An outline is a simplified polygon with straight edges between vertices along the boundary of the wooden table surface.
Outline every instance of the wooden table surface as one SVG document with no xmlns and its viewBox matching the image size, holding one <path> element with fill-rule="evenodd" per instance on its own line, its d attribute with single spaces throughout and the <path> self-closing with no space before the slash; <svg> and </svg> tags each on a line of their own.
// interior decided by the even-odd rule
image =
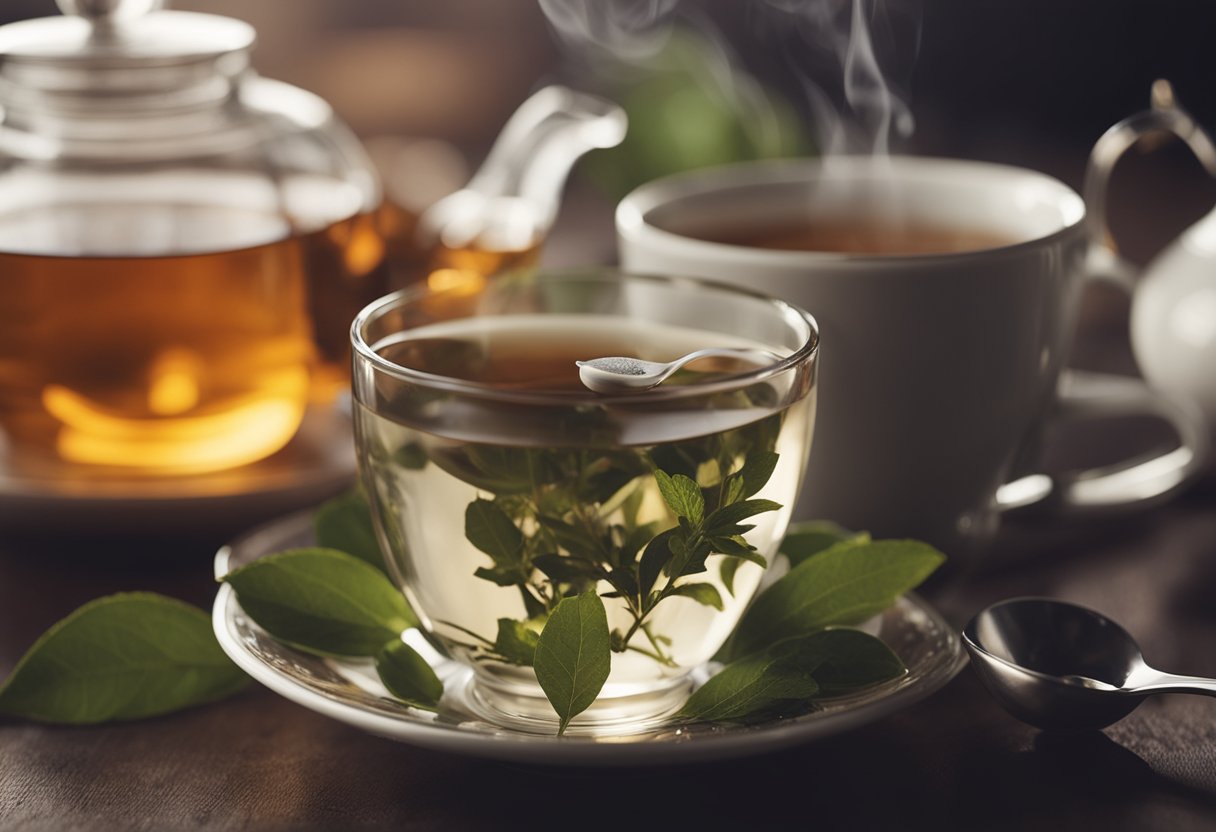
<svg viewBox="0 0 1216 832">
<path fill-rule="evenodd" d="M 526 767 L 439 754 L 377 738 L 304 709 L 258 687 L 221 703 L 139 723 L 66 729 L 0 719 L 0 831 L 321 829 L 468 830 L 505 828 L 508 816 L 531 828 L 851 828 L 1188 830 L 1216 828 L 1216 701 L 1201 697 L 1159 696 L 1105 732 L 1063 737 L 1038 732 L 1011 719 L 988 697 L 969 668 L 926 701 L 847 734 L 768 756 L 666 769 L 591 770 Z M 1208 473 L 1181 498 L 1162 508 L 1086 522 L 1025 520 L 1007 526 L 985 559 L 930 586 L 928 596 L 958 625 L 987 603 L 1017 594 L 1044 594 L 1088 604 L 1122 622 L 1141 642 L 1149 660 L 1163 669 L 1216 676 L 1216 474 Z M 123 590 L 153 590 L 208 607 L 215 594 L 210 557 L 227 533 L 152 540 L 90 537 L 86 530 L 61 530 L 34 540 L 0 532 L 0 675 L 6 674 L 42 630 L 88 599 Z M 1129 354 L 1118 338 L 1096 337 L 1079 342 L 1079 363 L 1094 368 L 1128 368 Z M 1127 445 L 1129 425 L 1089 434 L 1072 449 L 1107 451 Z"/>
</svg>

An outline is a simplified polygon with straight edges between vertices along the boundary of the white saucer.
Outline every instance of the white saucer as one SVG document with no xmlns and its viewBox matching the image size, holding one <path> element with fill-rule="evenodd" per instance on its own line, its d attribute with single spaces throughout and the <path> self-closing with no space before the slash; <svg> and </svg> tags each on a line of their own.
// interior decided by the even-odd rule
<svg viewBox="0 0 1216 832">
<path fill-rule="evenodd" d="M 229 533 L 295 509 L 319 503 L 351 485 L 356 471 L 350 417 L 341 406 L 310 409 L 295 436 L 282 450 L 261 461 L 232 470 L 193 476 L 153 478 L 99 476 L 86 466 L 61 464 L 36 470 L 18 469 L 0 452 L 0 528 L 36 530 L 48 528 L 92 534 L 137 531 L 144 533 L 207 531 L 211 533 Z"/>
<path fill-rule="evenodd" d="M 243 670 L 277 693 L 305 707 L 377 735 L 426 748 L 523 763 L 577 765 L 626 765 L 698 762 L 763 753 L 837 734 L 895 712 L 936 691 L 952 678 L 966 662 L 956 632 L 921 598 L 908 594 L 882 616 L 881 636 L 906 662 L 909 672 L 902 678 L 854 695 L 825 701 L 821 709 L 806 715 L 748 726 L 724 725 L 670 726 L 628 736 L 562 737 L 524 733 L 491 725 L 472 714 L 463 696 L 471 672 L 439 658 L 435 669 L 445 684 L 446 694 L 437 714 L 414 709 L 390 698 L 376 676 L 370 660 L 321 659 L 295 650 L 271 638 L 244 614 L 231 587 L 226 584 L 219 591 L 213 609 L 213 627 L 222 648 Z M 297 513 L 248 533 L 217 552 L 215 563 L 216 578 L 272 552 L 313 544 L 310 513 Z"/>
</svg>

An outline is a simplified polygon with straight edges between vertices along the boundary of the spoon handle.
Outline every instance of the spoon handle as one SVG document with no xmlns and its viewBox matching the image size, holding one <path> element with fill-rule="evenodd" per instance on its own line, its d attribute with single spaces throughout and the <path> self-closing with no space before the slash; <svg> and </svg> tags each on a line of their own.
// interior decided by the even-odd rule
<svg viewBox="0 0 1216 832">
<path fill-rule="evenodd" d="M 1216 696 L 1216 679 L 1202 677 L 1178 675 L 1158 672 L 1155 676 L 1144 683 L 1135 686 L 1135 692 L 1140 693 L 1186 693 Z"/>
<path fill-rule="evenodd" d="M 772 360 L 780 357 L 775 353 L 769 350 L 757 348 L 707 348 L 694 351 L 683 356 L 672 363 L 672 371 L 678 369 L 695 360 L 712 357 L 759 357 L 765 360 Z"/>
</svg>

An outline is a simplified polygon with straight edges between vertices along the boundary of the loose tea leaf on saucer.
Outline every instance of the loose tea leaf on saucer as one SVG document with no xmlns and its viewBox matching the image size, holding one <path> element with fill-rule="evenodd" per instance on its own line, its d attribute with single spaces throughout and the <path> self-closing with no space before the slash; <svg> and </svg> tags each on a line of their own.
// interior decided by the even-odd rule
<svg viewBox="0 0 1216 832">
<path fill-rule="evenodd" d="M 150 717 L 221 699 L 244 688 L 250 679 L 228 659 L 215 640 L 209 616 L 197 608 L 171 598 L 150 593 L 129 593 L 104 597 L 84 605 L 45 632 L 20 661 L 0 690 L 0 713 L 53 723 L 86 724 Z"/>
<path fill-rule="evenodd" d="M 419 622 L 402 595 L 383 573 L 354 556 L 333 549 L 309 548 L 284 551 L 255 561 L 226 575 L 222 580 L 233 587 L 243 610 L 271 635 L 312 652 L 351 656 L 374 656 L 388 643 Z"/>
<path fill-rule="evenodd" d="M 881 640 L 862 631 L 850 628 L 835 627 L 805 636 L 797 637 L 778 642 L 766 651 L 769 655 L 779 657 L 812 674 L 819 686 L 819 696 L 827 697 L 840 695 L 903 676 L 907 670 L 901 659 Z"/>
<path fill-rule="evenodd" d="M 679 713 L 680 717 L 710 721 L 745 721 L 805 707 L 812 698 L 840 695 L 899 677 L 907 671 L 902 661 L 879 639 L 857 630 L 836 628 L 782 641 L 763 651 L 733 663 L 711 678 L 693 694 Z"/>
<path fill-rule="evenodd" d="M 836 544 L 846 541 L 861 543 L 869 542 L 871 538 L 868 532 L 853 532 L 831 521 L 814 520 L 791 524 L 778 550 L 787 557 L 792 568 L 797 566 L 810 557 Z"/>
<path fill-rule="evenodd" d="M 425 659 L 398 637 L 385 644 L 375 658 L 376 670 L 382 682 L 392 695 L 414 706 L 433 709 L 437 706 L 443 694 L 443 684 Z"/>
<path fill-rule="evenodd" d="M 944 561 L 944 556 L 930 545 L 915 541 L 885 540 L 862 543 L 846 540 L 810 557 L 759 595 L 748 609 L 721 654 L 722 659 L 730 661 L 758 652 L 783 639 L 812 632 L 829 626 L 857 624 L 889 607 L 900 595 L 918 585 Z"/>
<path fill-rule="evenodd" d="M 562 599 L 548 619 L 535 648 L 534 667 L 539 684 L 560 718 L 559 735 L 564 733 L 572 718 L 582 712 L 594 702 L 609 675 L 611 646 L 605 607 L 593 588 L 578 596 Z"/>
<path fill-rule="evenodd" d="M 733 663 L 711 678 L 694 693 L 679 712 L 680 717 L 710 721 L 738 721 L 789 702 L 803 702 L 818 692 L 819 686 L 813 676 L 782 658 L 763 653 Z"/>
<path fill-rule="evenodd" d="M 313 524 L 318 547 L 338 550 L 355 556 L 384 571 L 384 560 L 375 533 L 369 505 L 363 493 L 357 489 L 323 503 L 313 516 Z"/>
</svg>

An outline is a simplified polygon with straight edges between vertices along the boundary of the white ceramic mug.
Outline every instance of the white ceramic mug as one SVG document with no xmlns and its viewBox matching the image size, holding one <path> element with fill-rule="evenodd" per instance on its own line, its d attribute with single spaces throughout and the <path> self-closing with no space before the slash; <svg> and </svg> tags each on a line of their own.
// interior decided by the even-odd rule
<svg viewBox="0 0 1216 832">
<path fill-rule="evenodd" d="M 749 163 L 677 175 L 643 185 L 620 202 L 616 217 L 621 260 L 627 271 L 695 275 L 765 291 L 804 307 L 819 320 L 822 338 L 821 391 L 815 438 L 797 516 L 828 519 L 878 535 L 918 537 L 958 553 L 972 550 L 992 537 L 1003 511 L 1036 503 L 1062 510 L 1108 509 L 1160 500 L 1176 489 L 1198 468 L 1207 449 L 1202 419 L 1193 407 L 1158 396 L 1137 379 L 1064 372 L 1080 291 L 1110 254 L 1087 237 L 1084 202 L 1071 188 L 1039 172 L 978 162 L 907 157 L 884 159 L 838 157 L 825 164 L 806 159 Z M 793 225 L 798 221 L 875 219 L 996 236 L 1005 242 L 979 250 L 918 255 L 851 254 L 769 249 L 707 241 L 703 236 Z M 1108 469 L 1051 477 L 1036 472 L 1041 435 L 1053 419 L 1151 413 L 1170 422 L 1182 440 L 1180 447 L 1151 459 L 1138 458 Z"/>
</svg>

